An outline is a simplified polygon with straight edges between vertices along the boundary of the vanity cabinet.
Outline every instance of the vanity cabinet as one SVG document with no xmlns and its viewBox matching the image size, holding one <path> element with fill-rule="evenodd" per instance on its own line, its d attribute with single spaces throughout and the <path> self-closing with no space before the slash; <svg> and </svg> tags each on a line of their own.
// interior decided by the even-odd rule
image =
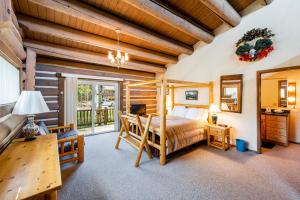
<svg viewBox="0 0 300 200">
<path fill-rule="evenodd" d="M 281 145 L 288 146 L 289 125 L 289 114 L 282 115 L 268 114 L 263 114 L 261 118 L 261 131 L 262 139 L 269 141 L 271 141 Z"/>
<path fill-rule="evenodd" d="M 261 139 L 264 140 L 266 139 L 266 118 L 264 114 L 262 114 L 261 117 Z"/>
</svg>

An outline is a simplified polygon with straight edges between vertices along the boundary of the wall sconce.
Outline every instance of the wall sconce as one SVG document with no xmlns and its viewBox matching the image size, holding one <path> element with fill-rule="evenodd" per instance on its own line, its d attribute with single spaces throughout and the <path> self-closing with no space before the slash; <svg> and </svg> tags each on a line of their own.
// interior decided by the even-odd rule
<svg viewBox="0 0 300 200">
<path fill-rule="evenodd" d="M 288 85 L 288 89 L 287 87 L 288 93 L 288 98 L 287 96 L 288 104 L 289 105 L 296 105 L 296 82 L 289 82 Z"/>
</svg>

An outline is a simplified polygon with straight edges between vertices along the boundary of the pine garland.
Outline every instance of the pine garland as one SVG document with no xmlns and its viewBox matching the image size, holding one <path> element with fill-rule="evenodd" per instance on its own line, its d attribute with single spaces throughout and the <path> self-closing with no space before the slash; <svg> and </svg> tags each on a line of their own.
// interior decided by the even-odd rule
<svg viewBox="0 0 300 200">
<path fill-rule="evenodd" d="M 258 59 L 260 59 L 267 56 L 269 52 L 273 51 L 274 49 L 272 45 L 273 45 L 273 43 L 271 39 L 274 35 L 271 30 L 269 30 L 266 28 L 261 29 L 259 28 L 254 28 L 246 33 L 241 39 L 240 38 L 236 44 L 237 49 L 236 53 L 241 61 L 254 61 Z M 257 38 L 261 38 L 256 41 L 254 46 L 249 43 L 250 42 Z"/>
</svg>

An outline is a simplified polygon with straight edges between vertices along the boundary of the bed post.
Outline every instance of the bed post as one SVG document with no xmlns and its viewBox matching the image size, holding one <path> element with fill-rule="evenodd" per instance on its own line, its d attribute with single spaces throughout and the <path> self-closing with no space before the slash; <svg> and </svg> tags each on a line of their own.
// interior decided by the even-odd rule
<svg viewBox="0 0 300 200">
<path fill-rule="evenodd" d="M 128 80 L 126 83 L 126 114 L 129 114 L 130 112 L 130 87 L 129 86 L 130 82 Z"/>
<path fill-rule="evenodd" d="M 161 86 L 160 103 L 160 107 L 161 105 L 160 112 L 160 150 L 160 164 L 163 165 L 166 163 L 166 94 L 167 82 L 165 78 L 164 77 L 161 81 Z"/>
<path fill-rule="evenodd" d="M 174 85 L 171 85 L 170 89 L 171 97 L 171 105 L 172 111 L 174 109 L 175 95 L 174 97 L 175 93 L 175 89 Z"/>
<path fill-rule="evenodd" d="M 214 100 L 214 96 L 213 91 L 214 84 L 213 81 L 210 81 L 209 84 L 209 107 L 212 103 L 213 105 Z"/>
</svg>

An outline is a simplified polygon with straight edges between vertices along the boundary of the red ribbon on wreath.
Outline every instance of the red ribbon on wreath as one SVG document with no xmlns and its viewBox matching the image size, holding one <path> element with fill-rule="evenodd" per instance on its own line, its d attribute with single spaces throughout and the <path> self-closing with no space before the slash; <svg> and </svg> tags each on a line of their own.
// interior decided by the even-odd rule
<svg viewBox="0 0 300 200">
<path fill-rule="evenodd" d="M 256 56 L 257 57 L 253 57 L 249 54 L 244 54 L 239 56 L 239 60 L 241 61 L 245 61 L 249 62 L 254 61 L 257 59 L 259 59 L 269 56 L 267 55 L 275 49 L 273 48 L 275 47 L 271 46 L 267 48 L 259 51 L 258 52 Z"/>
</svg>

